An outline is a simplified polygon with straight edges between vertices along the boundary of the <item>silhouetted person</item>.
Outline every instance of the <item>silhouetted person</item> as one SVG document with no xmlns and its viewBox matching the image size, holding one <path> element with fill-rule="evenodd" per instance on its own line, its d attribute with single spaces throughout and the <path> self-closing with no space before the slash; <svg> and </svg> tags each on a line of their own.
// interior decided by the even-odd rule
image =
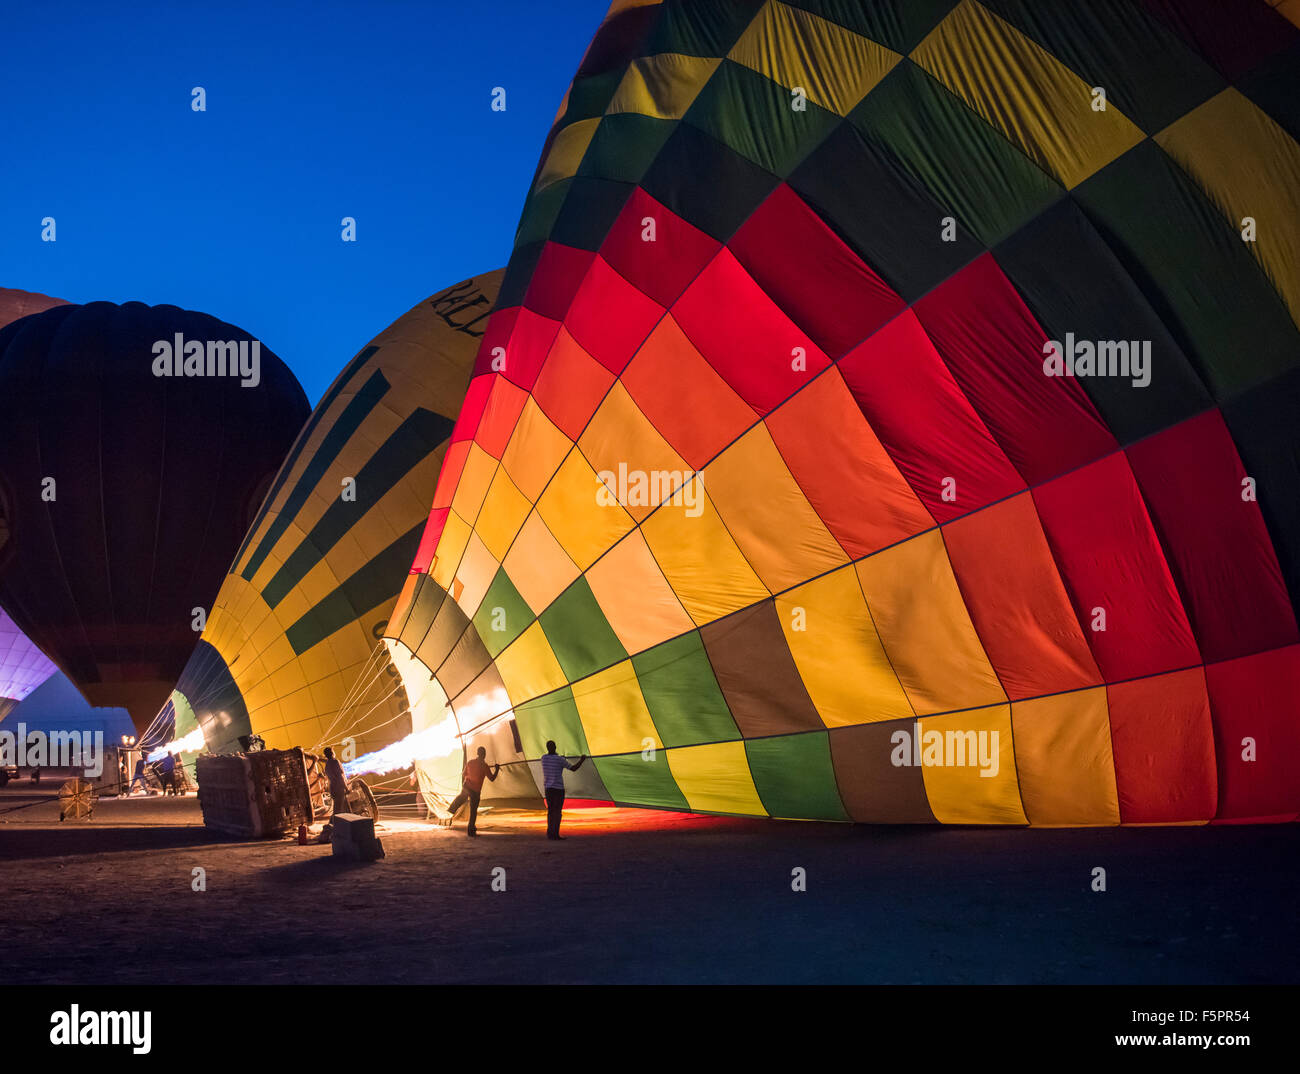
<svg viewBox="0 0 1300 1074">
<path fill-rule="evenodd" d="M 484 778 L 494 782 L 500 769 L 499 763 L 493 771 L 485 761 L 486 753 L 485 747 L 478 747 L 477 756 L 464 765 L 462 791 L 450 804 L 449 809 L 453 819 L 458 809 L 468 800 L 470 807 L 467 835 L 472 837 L 476 836 L 476 819 Z"/>
<path fill-rule="evenodd" d="M 136 783 L 139 783 L 143 793 L 148 794 L 148 786 L 145 777 L 145 762 L 143 753 L 137 761 L 134 768 L 134 775 L 127 793 L 128 795 L 133 794 Z"/>
<path fill-rule="evenodd" d="M 163 792 L 165 796 L 168 792 L 175 794 L 174 774 L 176 761 L 173 753 L 168 751 L 167 756 L 159 762 L 159 768 Z"/>
<path fill-rule="evenodd" d="M 565 756 L 557 753 L 555 741 L 548 741 L 546 745 L 547 753 L 541 760 L 544 778 L 544 789 L 547 805 L 547 838 L 556 840 L 563 839 L 559 832 L 565 795 L 564 770 L 576 771 L 587 760 L 587 755 L 581 755 L 576 764 L 570 764 Z"/>
<path fill-rule="evenodd" d="M 336 759 L 331 747 L 326 747 L 323 752 L 326 758 L 325 771 L 333 804 L 333 814 L 348 812 L 348 785 L 341 762 Z"/>
</svg>

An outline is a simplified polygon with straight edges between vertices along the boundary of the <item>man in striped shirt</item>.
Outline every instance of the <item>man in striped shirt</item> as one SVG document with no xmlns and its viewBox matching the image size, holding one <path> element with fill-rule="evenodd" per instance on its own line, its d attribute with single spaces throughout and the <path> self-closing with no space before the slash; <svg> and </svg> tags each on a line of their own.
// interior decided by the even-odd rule
<svg viewBox="0 0 1300 1074">
<path fill-rule="evenodd" d="M 563 838 L 559 833 L 563 804 L 565 798 L 564 769 L 575 771 L 587 760 L 587 755 L 582 755 L 576 764 L 570 764 L 566 756 L 556 753 L 556 744 L 553 740 L 546 743 L 547 754 L 541 759 L 548 818 L 547 839 L 559 840 Z"/>
</svg>

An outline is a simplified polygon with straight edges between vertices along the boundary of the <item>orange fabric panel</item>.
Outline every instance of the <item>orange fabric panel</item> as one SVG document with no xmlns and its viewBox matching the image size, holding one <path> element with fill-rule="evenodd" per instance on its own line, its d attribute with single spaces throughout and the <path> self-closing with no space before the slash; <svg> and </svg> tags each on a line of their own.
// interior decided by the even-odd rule
<svg viewBox="0 0 1300 1074">
<path fill-rule="evenodd" d="M 1102 686 L 1012 704 L 1012 724 L 1021 795 L 1029 822 L 1036 826 L 1094 826 L 1119 824 L 1120 816 L 1110 736 L 1109 713 L 1106 691 Z"/>
<path fill-rule="evenodd" d="M 614 376 L 582 348 L 562 327 L 548 355 L 533 390 L 533 396 L 547 416 L 572 440 L 577 440 L 587 422 L 614 380 Z"/>
</svg>

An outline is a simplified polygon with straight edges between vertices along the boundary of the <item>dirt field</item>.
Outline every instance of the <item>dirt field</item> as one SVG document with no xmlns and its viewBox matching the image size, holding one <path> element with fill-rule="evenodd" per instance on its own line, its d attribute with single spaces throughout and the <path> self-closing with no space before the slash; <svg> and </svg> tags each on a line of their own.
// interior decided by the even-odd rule
<svg viewBox="0 0 1300 1074">
<path fill-rule="evenodd" d="M 876 828 L 737 820 L 589 807 L 567 811 L 564 843 L 547 842 L 539 812 L 496 809 L 480 817 L 480 839 L 406 820 L 380 826 L 387 859 L 366 865 L 335 863 L 328 846 L 217 841 L 201 826 L 196 799 L 103 801 L 92 822 L 60 824 L 50 796 L 13 786 L 0 793 L 0 903 L 4 908 L 3 980 L 9 983 L 209 982 L 213 983 L 514 982 L 1215 983 L 1296 981 L 1300 930 L 1294 909 L 1300 826 L 1038 831 L 941 828 Z M 1107 871 L 1107 892 L 1090 891 L 1092 869 Z M 807 892 L 790 890 L 794 868 L 807 870 Z M 206 872 L 206 891 L 191 890 L 195 867 Z M 490 888 L 495 868 L 505 869 L 506 891 Z"/>
</svg>

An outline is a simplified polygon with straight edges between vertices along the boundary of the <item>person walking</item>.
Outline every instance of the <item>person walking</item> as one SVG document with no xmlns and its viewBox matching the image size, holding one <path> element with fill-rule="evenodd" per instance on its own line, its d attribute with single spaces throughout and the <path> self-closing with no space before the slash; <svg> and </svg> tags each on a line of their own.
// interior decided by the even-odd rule
<svg viewBox="0 0 1300 1074">
<path fill-rule="evenodd" d="M 336 814 L 348 812 L 348 783 L 341 763 L 335 756 L 332 748 L 327 746 L 323 751 L 326 761 L 324 769 L 328 784 L 333 806 L 332 812 Z"/>
<path fill-rule="evenodd" d="M 453 819 L 460 808 L 468 799 L 470 810 L 467 831 L 469 837 L 476 837 L 476 818 L 484 780 L 495 781 L 500 769 L 499 763 L 493 771 L 486 761 L 486 749 L 480 745 L 477 751 L 477 756 L 466 763 L 463 770 L 461 793 L 452 802 L 448 808 Z"/>
<path fill-rule="evenodd" d="M 542 759 L 545 798 L 547 803 L 547 839 L 558 840 L 563 838 L 559 833 L 565 796 L 564 770 L 577 771 L 588 757 L 582 754 L 576 764 L 569 763 L 567 757 L 556 752 L 556 743 L 552 740 L 546 743 L 547 752 Z"/>
</svg>

